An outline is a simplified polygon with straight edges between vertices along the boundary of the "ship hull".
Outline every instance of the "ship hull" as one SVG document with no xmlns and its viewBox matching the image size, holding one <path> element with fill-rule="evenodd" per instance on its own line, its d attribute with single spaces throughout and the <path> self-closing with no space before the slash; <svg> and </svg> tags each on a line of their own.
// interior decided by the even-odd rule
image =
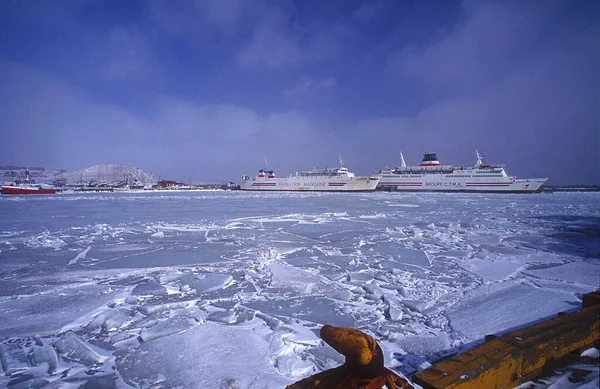
<svg viewBox="0 0 600 389">
<path fill-rule="evenodd" d="M 18 187 L 8 186 L 4 186 L 0 189 L 2 194 L 15 195 L 29 195 L 34 194 L 32 195 L 47 194 L 55 194 L 57 193 L 56 189 L 30 188 Z"/>
<path fill-rule="evenodd" d="M 416 178 L 412 177 L 400 177 L 393 175 L 383 175 L 377 186 L 378 190 L 398 191 L 407 192 L 450 192 L 473 193 L 535 193 L 541 191 L 541 186 L 546 182 L 547 178 L 537 179 L 512 179 L 508 177 L 497 179 L 465 179 L 449 177 L 439 177 L 436 175 Z"/>
<path fill-rule="evenodd" d="M 240 189 L 250 191 L 295 191 L 344 192 L 362 192 L 375 191 L 379 177 L 301 177 L 293 176 L 284 178 L 262 178 L 260 177 L 244 180 L 240 183 Z"/>
</svg>

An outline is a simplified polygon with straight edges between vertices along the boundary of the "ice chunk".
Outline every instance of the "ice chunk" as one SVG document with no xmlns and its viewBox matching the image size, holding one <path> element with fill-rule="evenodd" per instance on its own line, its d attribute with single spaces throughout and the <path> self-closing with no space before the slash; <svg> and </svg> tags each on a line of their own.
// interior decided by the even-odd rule
<svg viewBox="0 0 600 389">
<path fill-rule="evenodd" d="M 109 343 L 116 347 L 129 346 L 134 347 L 139 344 L 137 332 L 123 332 L 119 331 L 114 333 L 109 339 Z"/>
<path fill-rule="evenodd" d="M 100 352 L 100 349 L 92 345 L 86 341 L 80 336 L 72 332 L 68 332 L 53 344 L 60 354 L 69 359 L 83 363 L 87 365 L 95 363 L 103 364 L 109 357 Z"/>
<path fill-rule="evenodd" d="M 444 333 L 441 333 L 436 336 L 430 336 L 410 335 L 398 338 L 396 342 L 406 353 L 423 356 L 427 356 L 450 348 L 450 340 L 448 334 Z"/>
<path fill-rule="evenodd" d="M 209 315 L 206 319 L 206 320 L 223 323 L 226 324 L 232 324 L 236 322 L 236 316 L 234 312 L 230 311 L 217 311 L 219 312 L 214 312 Z"/>
<path fill-rule="evenodd" d="M 277 357 L 274 365 L 278 371 L 286 376 L 291 377 L 305 377 L 311 375 L 315 370 L 315 366 L 314 364 L 303 359 L 296 355 L 282 355 Z"/>
<path fill-rule="evenodd" d="M 139 284 L 133 289 L 132 294 L 135 295 L 165 295 L 168 293 L 166 288 L 154 280 L 150 280 L 145 283 Z"/>
<path fill-rule="evenodd" d="M 402 303 L 400 299 L 396 296 L 394 296 L 388 293 L 384 295 L 384 300 L 387 305 L 386 311 L 389 321 L 397 321 L 401 320 L 403 316 L 402 307 Z"/>
<path fill-rule="evenodd" d="M 270 286 L 274 288 L 290 288 L 301 293 L 312 293 L 324 279 L 320 276 L 310 271 L 285 264 L 279 263 L 274 263 L 269 266 L 269 270 L 271 273 L 271 281 Z"/>
<path fill-rule="evenodd" d="M 517 273 L 523 267 L 523 263 L 516 261 L 512 261 L 504 259 L 497 261 L 490 259 L 481 260 L 483 259 L 472 258 L 465 262 L 464 268 L 469 271 L 480 276 L 487 281 L 498 281 L 509 278 Z"/>
<path fill-rule="evenodd" d="M 140 307 L 139 310 L 143 313 L 147 315 L 160 312 L 171 310 L 183 309 L 189 307 L 187 306 L 191 304 L 195 301 L 179 301 L 181 302 L 176 302 L 157 305 L 148 305 Z"/>
<path fill-rule="evenodd" d="M 32 362 L 37 365 L 44 363 L 48 363 L 48 373 L 52 374 L 56 371 L 58 364 L 58 357 L 54 348 L 49 345 L 45 345 L 41 347 L 35 347 L 32 357 Z"/>
<path fill-rule="evenodd" d="M 351 273 L 350 274 L 350 281 L 355 282 L 365 282 L 369 281 L 373 279 L 373 275 L 367 272 L 353 272 Z"/>
<path fill-rule="evenodd" d="M 259 312 L 255 316 L 263 320 L 270 329 L 274 331 L 277 331 L 281 325 L 281 321 L 273 317 L 264 314 Z"/>
<path fill-rule="evenodd" d="M 50 382 L 45 379 L 40 377 L 35 377 L 29 374 L 25 374 L 21 376 L 8 382 L 8 387 L 12 389 L 35 389 L 47 387 L 46 385 Z"/>
<path fill-rule="evenodd" d="M 250 321 L 254 319 L 256 313 L 254 310 L 248 309 L 243 308 L 239 313 L 236 320 L 236 323 L 241 323 L 246 321 Z"/>
<path fill-rule="evenodd" d="M 281 375 L 273 365 L 269 353 L 269 341 L 254 330 L 259 330 L 264 325 L 261 320 L 247 326 L 227 326 L 212 322 L 194 327 L 187 331 L 168 337 L 141 344 L 139 348 L 124 350 L 117 357 L 117 368 L 126 382 L 137 383 L 161 380 L 159 387 L 172 388 L 235 388 L 235 386 L 220 386 L 223 385 L 236 385 L 240 388 L 282 388 L 292 383 L 294 379 Z"/>
<path fill-rule="evenodd" d="M 600 286 L 600 266 L 598 266 L 598 262 L 590 262 L 578 261 L 550 268 L 542 268 L 538 270 L 529 270 L 525 271 L 525 274 L 530 274 L 537 278 L 542 278 L 552 280 L 557 280 L 561 282 L 571 282 L 581 284 L 589 285 L 596 289 Z"/>
<path fill-rule="evenodd" d="M 415 300 L 411 300 L 407 299 L 408 300 L 402 300 L 402 303 L 408 308 L 413 311 L 418 312 L 422 312 L 426 309 L 428 305 L 426 301 Z"/>
<path fill-rule="evenodd" d="M 128 313 L 124 311 L 119 309 L 115 309 L 116 312 L 105 321 L 102 326 L 104 329 L 109 331 L 112 330 L 120 329 L 123 325 L 132 320 L 132 317 Z"/>
<path fill-rule="evenodd" d="M 85 250 L 80 253 L 68 263 L 68 265 L 72 265 L 77 263 L 80 259 L 84 259 L 91 248 L 91 246 L 88 246 Z"/>
<path fill-rule="evenodd" d="M 8 365 L 6 355 L 4 351 L 4 348 L 2 344 L 0 344 L 0 373 L 4 373 L 7 371 L 8 367 Z"/>
<path fill-rule="evenodd" d="M 164 231 L 161 231 L 157 232 L 151 235 L 151 237 L 159 238 L 163 238 L 165 236 Z"/>
<path fill-rule="evenodd" d="M 162 284 L 163 284 L 179 280 L 180 279 L 185 276 L 186 276 L 186 273 L 174 271 L 169 273 L 159 275 L 156 277 L 156 281 Z"/>
<path fill-rule="evenodd" d="M 358 295 L 363 296 L 367 293 L 366 292 L 362 287 L 357 287 L 351 290 L 352 293 Z"/>
<path fill-rule="evenodd" d="M 367 294 L 366 297 L 372 300 L 381 300 L 381 299 L 383 295 L 384 291 L 382 288 L 375 284 L 366 284 L 362 287 L 366 290 Z"/>
<path fill-rule="evenodd" d="M 347 302 L 351 300 L 353 296 L 353 293 L 347 289 L 337 289 L 325 294 L 330 298 Z"/>
<path fill-rule="evenodd" d="M 125 323 L 131 320 L 132 318 L 127 312 L 120 309 L 109 309 L 98 314 L 87 326 L 88 329 L 92 329 L 101 327 L 106 330 L 116 329 L 121 327 Z"/>
<path fill-rule="evenodd" d="M 600 350 L 596 348 L 591 348 L 586 350 L 580 355 L 583 357 L 594 358 L 596 359 L 600 358 Z"/>
<path fill-rule="evenodd" d="M 262 312 L 268 315 L 279 316 L 286 316 L 318 323 L 330 323 L 334 325 L 348 327 L 356 326 L 354 316 L 343 314 L 338 307 L 338 302 L 327 298 L 312 296 L 302 296 L 297 298 L 285 299 L 271 299 L 264 301 L 251 301 L 243 303 L 248 307 Z"/>
<path fill-rule="evenodd" d="M 27 366 L 27 360 L 28 358 L 25 352 L 25 349 L 22 344 L 16 343 L 8 343 L 0 344 L 0 364 L 2 368 L 1 371 L 3 371 L 7 376 L 13 374 L 13 372 L 20 370 L 25 366 Z"/>
<path fill-rule="evenodd" d="M 163 337 L 183 332 L 192 327 L 195 323 L 193 319 L 186 315 L 178 315 L 158 323 L 152 327 L 143 329 L 140 334 L 141 339 L 146 342 Z"/>
<path fill-rule="evenodd" d="M 206 293 L 222 289 L 228 286 L 233 282 L 233 278 L 231 275 L 215 273 L 211 273 L 205 274 L 188 275 L 182 278 L 181 281 L 182 286 L 185 285 L 189 286 L 189 288 L 196 290 L 196 293 Z"/>
<path fill-rule="evenodd" d="M 379 242 L 376 247 L 376 252 L 385 257 L 401 264 L 407 264 L 421 266 L 429 266 L 431 265 L 426 253 L 420 250 L 416 250 L 400 246 L 398 244 L 383 242 Z"/>
<path fill-rule="evenodd" d="M 235 310 L 217 311 L 212 313 L 206 317 L 206 320 L 216 322 L 227 324 L 233 324 L 240 323 L 253 320 L 255 316 L 255 311 L 251 309 L 243 308 L 245 307 L 236 306 Z"/>
</svg>

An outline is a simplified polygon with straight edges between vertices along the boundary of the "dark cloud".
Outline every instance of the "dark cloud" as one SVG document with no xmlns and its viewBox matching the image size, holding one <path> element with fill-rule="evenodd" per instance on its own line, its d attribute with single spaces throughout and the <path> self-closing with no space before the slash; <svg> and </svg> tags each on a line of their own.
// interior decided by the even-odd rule
<svg viewBox="0 0 600 389">
<path fill-rule="evenodd" d="M 437 151 L 443 163 L 473 163 L 475 149 L 485 152 L 489 162 L 505 163 L 510 173 L 523 177 L 549 177 L 554 184 L 600 183 L 598 108 L 599 23 L 598 10 L 579 2 L 557 1 L 530 2 L 466 1 L 460 5 L 428 8 L 420 2 L 275 2 L 254 0 L 182 1 L 149 0 L 141 2 L 3 2 L 0 32 L 0 113 L 3 139 L 0 150 L 4 162 L 76 169 L 99 163 L 130 164 L 158 174 L 211 182 L 234 180 L 261 167 L 265 156 L 280 175 L 317 166 L 334 165 L 340 153 L 351 170 L 363 175 L 398 163 L 401 150 L 409 163 L 418 164 L 424 151 Z M 45 20 L 45 12 L 57 20 Z"/>
<path fill-rule="evenodd" d="M 415 78 L 424 88 L 436 91 L 428 107 L 414 117 L 370 120 L 371 131 L 380 131 L 382 138 L 394 133 L 408 145 L 426 147 L 424 140 L 455 162 L 475 148 L 485 148 L 496 158 L 510 164 L 508 170 L 523 175 L 550 176 L 553 183 L 577 182 L 590 184 L 600 180 L 598 157 L 599 133 L 597 112 L 598 102 L 598 25 L 582 25 L 559 19 L 560 4 L 555 2 L 529 3 L 491 2 L 466 2 L 461 20 L 450 33 L 426 45 L 407 48 L 392 56 L 390 64 L 403 76 Z M 583 168 L 580 158 L 587 158 Z"/>
</svg>

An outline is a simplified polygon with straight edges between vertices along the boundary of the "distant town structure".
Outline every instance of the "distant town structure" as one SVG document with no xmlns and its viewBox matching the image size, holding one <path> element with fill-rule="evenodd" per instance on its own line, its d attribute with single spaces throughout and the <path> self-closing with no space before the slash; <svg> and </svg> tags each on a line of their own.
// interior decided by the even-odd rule
<svg viewBox="0 0 600 389">
<path fill-rule="evenodd" d="M 25 171 L 29 171 L 31 179 L 40 184 L 48 184 L 62 190 L 85 187 L 96 188 L 103 188 L 119 190 L 135 189 L 139 190 L 162 189 L 186 190 L 191 189 L 212 189 L 235 190 L 241 189 L 239 183 L 234 182 L 220 183 L 200 183 L 184 182 L 168 179 L 158 179 L 163 177 L 144 171 L 138 167 L 112 164 L 99 164 L 82 169 L 70 171 L 63 169 L 56 169 L 41 167 L 32 167 L 16 165 L 0 165 L 0 183 L 9 183 L 25 179 Z M 600 185 L 553 185 L 543 184 L 542 191 L 547 193 L 563 191 L 600 191 Z"/>
<path fill-rule="evenodd" d="M 159 188 L 167 189 L 168 188 L 173 188 L 177 186 L 177 182 L 175 181 L 165 180 L 161 180 L 156 183 L 156 186 Z"/>
</svg>

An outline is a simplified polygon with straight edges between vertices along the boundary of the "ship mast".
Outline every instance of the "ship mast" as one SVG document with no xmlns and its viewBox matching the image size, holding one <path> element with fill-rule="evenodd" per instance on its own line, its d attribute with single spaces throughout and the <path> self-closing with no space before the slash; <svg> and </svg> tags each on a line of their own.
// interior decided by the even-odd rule
<svg viewBox="0 0 600 389">
<path fill-rule="evenodd" d="M 481 154 L 476 150 L 476 155 L 477 159 L 476 162 L 475 167 L 479 167 L 483 164 L 482 159 L 483 155 Z"/>
<path fill-rule="evenodd" d="M 403 156 L 402 152 L 400 152 L 401 164 L 400 168 L 401 167 L 402 168 L 406 168 L 406 165 L 405 160 Z"/>
</svg>

